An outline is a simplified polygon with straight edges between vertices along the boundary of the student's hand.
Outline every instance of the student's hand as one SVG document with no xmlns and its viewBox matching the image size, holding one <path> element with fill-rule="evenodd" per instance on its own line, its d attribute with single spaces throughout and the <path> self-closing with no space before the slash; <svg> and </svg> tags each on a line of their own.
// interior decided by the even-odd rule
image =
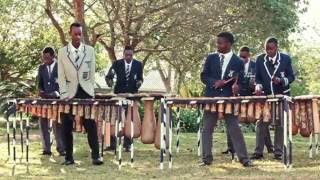
<svg viewBox="0 0 320 180">
<path fill-rule="evenodd" d="M 262 95 L 262 90 L 260 89 L 256 89 L 255 92 L 256 95 L 258 96 Z"/>
<path fill-rule="evenodd" d="M 214 87 L 217 88 L 222 88 L 224 85 L 224 80 L 218 80 L 214 83 Z"/>
<path fill-rule="evenodd" d="M 238 95 L 239 93 L 239 88 L 238 84 L 234 83 L 232 86 L 232 91 L 234 95 Z"/>
<path fill-rule="evenodd" d="M 272 80 L 273 84 L 277 85 L 281 83 L 281 79 L 277 77 L 273 77 Z"/>
<path fill-rule="evenodd" d="M 263 88 L 261 84 L 256 84 L 255 89 L 255 94 L 258 96 L 263 94 L 262 88 L 263 90 Z"/>
<path fill-rule="evenodd" d="M 139 80 L 138 82 L 137 80 L 136 87 L 139 89 L 141 87 L 142 83 L 143 82 Z"/>
<path fill-rule="evenodd" d="M 109 79 L 107 78 L 105 79 L 108 86 L 108 87 L 112 87 L 113 85 L 113 79 Z"/>
<path fill-rule="evenodd" d="M 249 86 L 251 90 L 255 90 L 255 78 L 251 78 L 249 82 Z"/>
<path fill-rule="evenodd" d="M 54 91 L 54 95 L 57 99 L 58 98 L 60 97 L 60 93 L 58 91 Z"/>
<path fill-rule="evenodd" d="M 44 98 L 45 97 L 45 93 L 43 91 L 39 91 L 38 96 L 41 96 L 39 97 Z"/>
</svg>

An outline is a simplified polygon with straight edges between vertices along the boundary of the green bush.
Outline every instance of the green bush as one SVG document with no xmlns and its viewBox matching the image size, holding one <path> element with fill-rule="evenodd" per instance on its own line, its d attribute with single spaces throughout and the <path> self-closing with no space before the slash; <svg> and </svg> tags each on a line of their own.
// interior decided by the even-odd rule
<svg viewBox="0 0 320 180">
<path fill-rule="evenodd" d="M 197 132 L 198 130 L 197 119 L 197 115 L 198 113 L 196 109 L 182 109 L 180 113 L 181 125 L 180 123 L 181 131 L 184 132 Z M 254 132 L 255 130 L 255 125 L 253 124 L 243 124 L 242 123 L 241 128 L 244 133 L 249 132 Z M 225 132 L 225 124 L 224 120 L 218 120 L 217 124 L 215 128 L 215 132 Z M 178 112 L 174 111 L 173 112 L 174 127 L 176 127 L 178 121 L 177 120 L 177 113 Z M 201 123 L 201 127 L 203 122 L 203 118 L 202 116 Z"/>
<path fill-rule="evenodd" d="M 181 119 L 180 127 L 182 132 L 197 132 L 198 128 L 197 123 L 197 110 L 193 109 L 181 109 L 180 112 L 180 121 Z M 173 126 L 176 127 L 178 121 L 177 118 L 177 112 L 175 111 L 173 111 L 173 119 L 174 121 Z"/>
</svg>

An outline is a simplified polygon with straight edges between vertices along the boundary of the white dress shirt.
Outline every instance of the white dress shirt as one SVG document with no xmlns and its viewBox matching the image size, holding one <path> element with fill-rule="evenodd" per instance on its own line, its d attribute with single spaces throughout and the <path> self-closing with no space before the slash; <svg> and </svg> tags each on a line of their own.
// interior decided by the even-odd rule
<svg viewBox="0 0 320 180">
<path fill-rule="evenodd" d="M 223 79 L 226 69 L 230 61 L 233 54 L 233 52 L 231 51 L 225 54 L 220 53 L 219 56 L 220 54 L 220 58 L 221 60 L 221 55 L 225 56 L 224 57 L 224 61 L 222 66 L 222 70 L 221 79 Z"/>
<path fill-rule="evenodd" d="M 269 60 L 273 63 L 271 64 L 275 64 L 277 56 L 277 52 L 274 57 L 269 57 Z"/>
<path fill-rule="evenodd" d="M 278 52 L 277 52 L 274 57 L 270 57 L 269 55 L 269 61 L 273 62 L 271 63 L 274 64 L 275 64 L 276 60 L 277 60 Z M 256 83 L 255 90 L 262 90 L 263 88 L 262 84 L 257 84 Z"/>
<path fill-rule="evenodd" d="M 54 67 L 56 63 L 56 61 L 54 58 L 54 62 L 50 65 L 48 65 L 46 66 L 48 71 L 49 78 L 51 78 L 51 75 Z"/>
<path fill-rule="evenodd" d="M 81 62 L 80 63 L 80 58 L 76 63 L 76 60 L 75 62 L 77 56 L 78 56 L 80 57 L 82 52 L 83 45 L 84 44 L 80 43 L 80 46 L 77 48 L 74 47 L 71 42 L 68 44 L 68 45 L 71 52 L 72 57 L 74 62 L 77 66 L 78 68 Z"/>
<path fill-rule="evenodd" d="M 246 76 L 248 73 L 250 62 L 250 60 L 247 60 L 249 61 L 245 63 L 244 66 L 244 72 Z"/>
<path fill-rule="evenodd" d="M 129 68 L 129 72 L 131 72 L 132 62 L 133 60 L 130 61 L 130 63 L 127 63 L 126 59 L 125 61 L 124 59 L 125 63 L 125 71 L 126 73 L 128 68 Z"/>
</svg>

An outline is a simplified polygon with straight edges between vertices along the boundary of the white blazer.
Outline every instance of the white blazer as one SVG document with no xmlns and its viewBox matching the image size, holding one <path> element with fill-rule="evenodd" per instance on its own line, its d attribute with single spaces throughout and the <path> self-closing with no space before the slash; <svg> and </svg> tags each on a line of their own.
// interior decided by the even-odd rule
<svg viewBox="0 0 320 180">
<path fill-rule="evenodd" d="M 68 98 L 73 98 L 76 94 L 79 84 L 83 89 L 83 90 L 89 94 L 90 96 L 94 97 L 94 89 L 95 81 L 94 77 L 95 73 L 95 57 L 94 48 L 88 45 L 82 44 L 81 49 L 79 49 L 79 66 L 76 65 L 71 51 L 69 45 L 64 46 L 63 48 L 59 49 L 58 54 L 58 82 L 60 90 L 60 97 L 63 98 L 70 97 Z"/>
</svg>

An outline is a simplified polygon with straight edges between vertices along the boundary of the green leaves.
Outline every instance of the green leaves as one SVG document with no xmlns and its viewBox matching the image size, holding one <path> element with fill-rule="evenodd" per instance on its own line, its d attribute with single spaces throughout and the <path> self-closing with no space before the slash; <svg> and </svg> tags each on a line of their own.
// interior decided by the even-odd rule
<svg viewBox="0 0 320 180">
<path fill-rule="evenodd" d="M 33 93 L 32 90 L 35 89 L 34 85 L 30 85 L 25 82 L 23 81 L 25 80 L 22 80 L 14 82 L 6 81 L 0 81 L 0 114 L 4 112 L 8 100 L 14 98 L 31 96 L 30 95 Z"/>
<path fill-rule="evenodd" d="M 320 75 L 319 71 L 320 67 L 320 50 L 316 48 L 301 48 L 301 46 L 296 46 L 298 47 L 293 47 L 292 50 L 294 52 L 293 59 L 294 66 L 296 67 L 297 74 L 297 78 L 296 82 L 293 83 L 293 88 L 292 86 L 293 91 L 292 95 L 311 94 L 319 94 L 320 92 L 320 81 L 319 83 Z"/>
</svg>

